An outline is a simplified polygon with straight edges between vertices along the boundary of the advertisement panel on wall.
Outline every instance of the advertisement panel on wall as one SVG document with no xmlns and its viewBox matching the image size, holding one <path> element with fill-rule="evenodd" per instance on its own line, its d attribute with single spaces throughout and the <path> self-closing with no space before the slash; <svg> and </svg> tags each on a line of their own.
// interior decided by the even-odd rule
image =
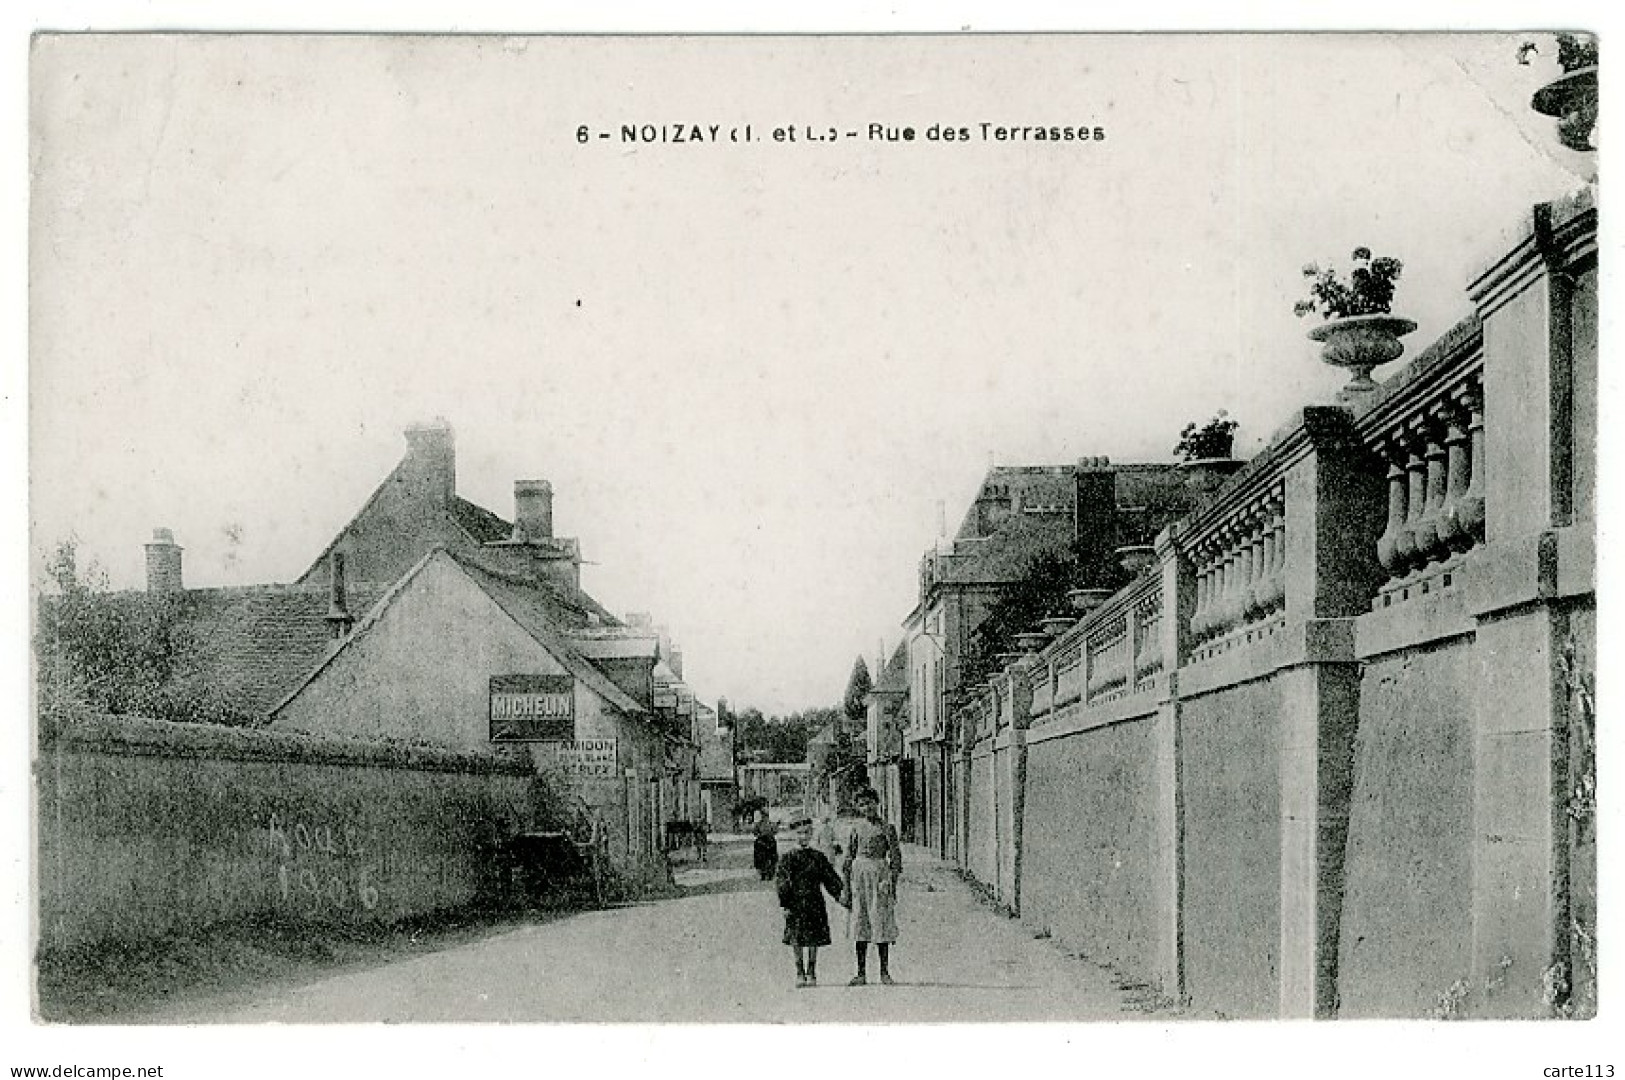
<svg viewBox="0 0 1625 1080">
<path fill-rule="evenodd" d="M 543 770 L 577 779 L 612 779 L 618 776 L 617 765 L 617 741 L 613 738 L 547 742 L 540 748 L 542 759 L 539 763 Z"/>
<path fill-rule="evenodd" d="M 491 742 L 527 742 L 571 740 L 575 733 L 574 700 L 574 678 L 567 675 L 539 675 L 511 674 L 491 677 L 489 697 L 489 736 Z"/>
</svg>

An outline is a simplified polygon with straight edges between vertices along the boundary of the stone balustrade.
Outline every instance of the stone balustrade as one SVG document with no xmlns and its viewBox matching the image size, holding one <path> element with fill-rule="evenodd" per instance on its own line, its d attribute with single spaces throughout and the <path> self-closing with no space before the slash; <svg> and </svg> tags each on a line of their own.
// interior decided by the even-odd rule
<svg viewBox="0 0 1625 1080">
<path fill-rule="evenodd" d="M 1055 708 L 1059 709 L 1081 700 L 1084 692 L 1083 642 L 1081 636 L 1074 635 L 1057 643 L 1050 654 L 1050 665 L 1054 672 L 1055 690 L 1052 700 Z"/>
<path fill-rule="evenodd" d="M 1123 692 L 1128 685 L 1131 663 L 1131 640 L 1128 633 L 1128 616 L 1126 611 L 1119 610 L 1091 628 L 1085 638 L 1085 700 L 1092 704 Z"/>
<path fill-rule="evenodd" d="M 1464 559 L 1485 541 L 1487 520 L 1482 334 L 1475 318 L 1459 326 L 1417 364 L 1410 377 L 1389 388 L 1385 398 L 1359 420 L 1364 440 L 1386 467 L 1387 517 L 1374 554 L 1387 579 L 1372 600 L 1374 610 L 1451 586 Z"/>
<path fill-rule="evenodd" d="M 1287 545 L 1284 482 L 1278 475 L 1257 486 L 1223 518 L 1190 544 L 1189 553 L 1195 569 L 1196 599 L 1189 626 L 1192 643 L 1200 645 L 1222 638 L 1236 629 L 1269 618 L 1283 609 L 1286 601 L 1285 565 Z"/>
<path fill-rule="evenodd" d="M 1132 605 L 1130 620 L 1133 631 L 1133 673 L 1132 686 L 1137 689 L 1151 683 L 1165 668 L 1161 636 L 1163 614 L 1161 589 L 1150 589 Z M 1159 578 L 1153 579 L 1152 584 L 1161 585 Z"/>
</svg>

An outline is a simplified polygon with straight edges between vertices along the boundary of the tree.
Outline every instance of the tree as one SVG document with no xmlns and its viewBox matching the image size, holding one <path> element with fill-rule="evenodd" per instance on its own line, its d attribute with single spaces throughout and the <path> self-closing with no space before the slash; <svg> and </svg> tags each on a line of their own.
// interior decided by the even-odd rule
<svg viewBox="0 0 1625 1080">
<path fill-rule="evenodd" d="M 184 593 L 109 593 L 105 573 L 93 563 L 81 570 L 75 537 L 58 542 L 45 564 L 47 594 L 40 597 L 35 645 L 39 674 L 39 707 L 43 713 L 66 709 L 134 715 L 174 721 L 242 724 L 254 721 L 253 714 L 222 699 L 197 670 L 195 645 L 186 627 L 195 602 Z"/>
<path fill-rule="evenodd" d="M 867 770 L 867 699 L 873 684 L 865 660 L 860 656 L 855 662 L 847 684 L 842 707 L 842 722 L 836 726 L 833 745 L 830 756 L 828 777 L 832 780 L 831 795 L 838 808 L 844 810 L 852 805 L 856 793 L 869 785 Z"/>
<path fill-rule="evenodd" d="M 972 632 L 965 660 L 965 685 L 973 684 L 1002 668 L 998 654 L 1013 651 L 1016 635 L 1030 630 L 1045 616 L 1069 613 L 1067 591 L 1079 584 L 1080 560 L 1075 546 L 1064 551 L 1040 553 L 1029 562 L 1021 579 L 1007 586 L 991 607 L 986 617 Z M 1115 589 L 1128 575 L 1114 564 L 1095 568 L 1090 584 Z"/>
<path fill-rule="evenodd" d="M 864 725 L 866 717 L 866 698 L 872 688 L 872 680 L 865 661 L 861 656 L 856 660 L 851 672 L 843 701 L 844 713 L 847 723 L 855 727 Z"/>
</svg>

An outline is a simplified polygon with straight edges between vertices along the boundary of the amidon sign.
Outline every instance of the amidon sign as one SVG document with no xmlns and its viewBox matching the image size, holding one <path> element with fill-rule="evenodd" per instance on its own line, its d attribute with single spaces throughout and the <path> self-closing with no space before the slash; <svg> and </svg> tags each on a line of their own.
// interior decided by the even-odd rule
<svg viewBox="0 0 1625 1080">
<path fill-rule="evenodd" d="M 574 739 L 574 679 L 567 675 L 504 675 L 490 677 L 489 728 L 491 742 L 569 741 Z"/>
</svg>

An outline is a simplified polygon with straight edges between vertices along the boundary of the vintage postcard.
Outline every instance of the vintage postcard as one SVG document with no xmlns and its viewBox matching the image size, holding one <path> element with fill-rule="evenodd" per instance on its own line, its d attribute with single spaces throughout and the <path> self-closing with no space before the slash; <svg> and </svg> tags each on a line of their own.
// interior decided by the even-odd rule
<svg viewBox="0 0 1625 1080">
<path fill-rule="evenodd" d="M 1519 1020 L 1518 1075 L 1600 1076 L 1598 827 L 1599 41 L 1595 28 L 1539 24 L 1493 33 L 513 34 L 39 33 L 28 69 L 29 822 L 28 1044 L 57 1047 L 12 1075 L 178 1075 L 158 1033 L 204 1057 L 294 1023 L 346 1041 L 397 1024 L 396 1073 L 434 1076 L 474 1041 L 508 1049 L 634 1023 L 640 1040 L 696 1025 L 801 1025 L 838 1043 L 847 1024 L 1002 1040 L 1013 1022 L 1129 1055 L 1198 1030 L 1337 1041 L 1360 1019 L 1486 1048 Z M 743 1028 L 741 1058 L 778 1059 L 783 1029 Z"/>
</svg>

